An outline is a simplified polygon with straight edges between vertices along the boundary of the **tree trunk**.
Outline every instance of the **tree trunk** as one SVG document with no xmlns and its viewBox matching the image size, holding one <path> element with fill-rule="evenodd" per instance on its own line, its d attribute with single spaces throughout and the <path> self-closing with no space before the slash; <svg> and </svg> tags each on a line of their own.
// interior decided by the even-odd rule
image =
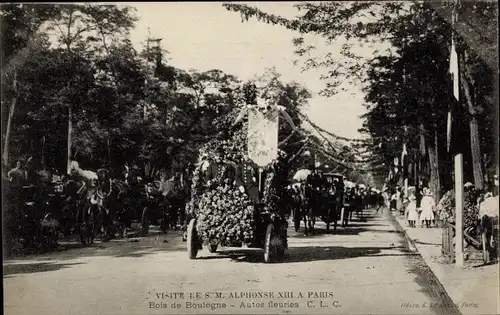
<svg viewBox="0 0 500 315">
<path fill-rule="evenodd" d="M 435 177 L 435 182 L 434 197 L 436 202 L 440 201 L 441 193 L 440 171 L 439 162 L 439 151 L 438 132 L 437 127 L 435 127 L 434 134 L 434 141 L 435 161 L 435 171 L 434 169 Z"/>
<path fill-rule="evenodd" d="M 68 125 L 67 144 L 67 172 L 69 175 L 70 171 L 71 156 L 72 136 L 72 108 L 71 104 L 68 104 Z"/>
<path fill-rule="evenodd" d="M 428 147 L 428 152 L 430 168 L 430 181 L 429 185 L 433 193 L 436 204 L 439 200 L 440 194 L 440 187 L 439 168 L 438 151 L 437 132 L 435 129 L 434 134 L 434 145 Z"/>
<path fill-rule="evenodd" d="M 470 136 L 472 157 L 475 188 L 480 190 L 483 189 L 483 182 L 484 180 L 482 167 L 480 147 L 479 136 L 478 122 L 476 117 L 472 117 L 470 121 Z"/>
<path fill-rule="evenodd" d="M 107 141 L 107 151 L 108 163 L 108 167 L 110 167 L 111 169 L 112 163 L 111 154 L 110 141 L 110 137 L 108 134 Z"/>
<path fill-rule="evenodd" d="M 461 85 L 462 85 L 467 103 L 469 113 L 471 117 L 469 122 L 470 130 L 470 137 L 472 158 L 474 179 L 475 189 L 483 189 L 483 182 L 484 180 L 482 166 L 478 122 L 476 115 L 476 111 L 474 106 L 473 93 L 474 92 L 469 85 L 470 82 L 474 86 L 474 80 L 469 74 L 467 67 L 467 52 L 464 52 L 463 56 L 463 60 L 464 70 L 460 72 L 461 76 Z"/>
<path fill-rule="evenodd" d="M 44 170 L 46 169 L 45 158 L 45 150 L 46 138 L 47 137 L 43 136 L 42 141 L 41 159 L 42 169 Z"/>
<path fill-rule="evenodd" d="M 9 158 L 9 145 L 11 129 L 13 116 L 14 116 L 15 109 L 17 102 L 17 71 L 14 71 L 13 76 L 13 95 L 10 108 L 9 109 L 8 118 L 4 143 L 3 157 L 4 165 L 8 166 Z"/>
</svg>

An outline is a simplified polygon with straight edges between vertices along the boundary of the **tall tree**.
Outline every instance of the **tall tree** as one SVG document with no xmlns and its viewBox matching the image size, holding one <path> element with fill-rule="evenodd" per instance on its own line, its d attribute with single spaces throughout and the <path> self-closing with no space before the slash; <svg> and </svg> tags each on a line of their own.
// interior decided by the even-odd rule
<svg viewBox="0 0 500 315">
<path fill-rule="evenodd" d="M 133 10 L 128 7 L 121 7 L 114 5 L 93 5 L 61 4 L 55 6 L 58 13 L 54 18 L 50 20 L 47 29 L 50 31 L 55 31 L 59 44 L 65 48 L 70 65 L 73 65 L 73 59 L 77 50 L 79 55 L 91 54 L 98 54 L 104 51 L 109 52 L 109 46 L 107 40 L 123 38 L 134 25 L 136 18 L 133 14 Z M 69 171 L 72 154 L 74 109 L 73 108 L 74 99 L 67 97 L 65 101 L 68 111 L 67 128 L 67 167 Z M 69 81 L 65 89 L 70 90 Z"/>
<path fill-rule="evenodd" d="M 40 46 L 40 41 L 44 39 L 40 37 L 39 30 L 45 22 L 56 14 L 56 9 L 49 7 L 26 4 L 2 4 L 0 8 L 2 36 L 2 49 L 1 53 L 2 71 L 2 89 L 4 92 L 4 98 L 2 102 L 2 112 L 6 112 L 6 105 L 8 102 L 8 114 L 1 117 L 7 117 L 6 127 L 2 141 L 3 149 L 2 159 L 5 166 L 9 161 L 9 144 L 13 119 L 18 101 L 18 71 L 19 67 L 23 66 L 33 49 Z"/>
<path fill-rule="evenodd" d="M 451 5 L 446 3 L 410 2 L 344 2 L 301 3 L 294 6 L 299 10 L 296 18 L 286 18 L 264 12 L 252 6 L 240 4 L 222 4 L 226 9 L 240 13 L 244 20 L 254 17 L 265 22 L 282 26 L 298 32 L 302 35 L 295 39 L 296 53 L 303 58 L 303 69 L 325 70 L 326 74 L 320 77 L 325 80 L 324 95 L 332 95 L 344 87 L 343 83 L 348 80 L 361 81 L 370 69 L 379 73 L 388 69 L 375 67 L 381 53 L 376 51 L 376 58 L 360 58 L 352 48 L 355 40 L 359 40 L 368 45 L 372 42 L 387 42 L 390 46 L 401 49 L 403 39 L 413 50 L 422 40 L 433 43 L 437 50 L 438 59 L 449 53 L 449 47 L 451 12 Z M 477 54 L 493 69 L 498 69 L 493 52 L 496 52 L 494 37 L 497 32 L 491 26 L 491 22 L 496 15 L 496 3 L 463 3 L 462 11 L 469 10 L 471 14 L 462 13 L 469 20 L 463 19 L 457 27 L 459 34 L 470 43 L 469 50 L 478 50 Z M 425 122 L 431 122 L 431 126 L 425 126 L 432 167 L 433 183 L 439 184 L 436 174 L 440 137 L 440 110 L 436 110 L 436 115 Z M 308 34 L 317 34 L 323 37 L 328 45 L 343 39 L 345 43 L 340 52 L 342 59 L 330 52 L 324 55 L 314 54 L 314 45 L 309 45 Z M 481 187 L 480 161 L 481 153 L 478 154 L 479 141 L 473 119 L 471 119 L 471 143 L 474 159 L 474 171 L 477 185 Z M 420 97 L 420 102 L 433 103 L 429 110 L 433 111 L 447 102 L 429 92 L 429 85 L 426 93 Z M 399 115 L 387 117 L 395 122 L 399 130 L 398 138 L 402 139 L 404 134 Z M 402 85 L 400 76 L 397 80 L 385 87 L 397 95 L 398 85 Z M 447 71 L 440 60 L 440 81 Z M 368 79 L 365 83 L 369 86 L 375 81 Z M 473 25 L 475 20 L 480 21 L 479 26 Z M 378 143 L 381 149 L 388 145 Z M 464 60 L 468 65 L 473 64 L 468 60 Z M 422 85 L 426 86 L 426 81 L 421 81 Z M 473 111 L 472 115 L 477 115 L 477 111 Z M 394 59 L 389 64 L 394 65 Z M 379 89 L 378 93 L 385 93 Z"/>
</svg>

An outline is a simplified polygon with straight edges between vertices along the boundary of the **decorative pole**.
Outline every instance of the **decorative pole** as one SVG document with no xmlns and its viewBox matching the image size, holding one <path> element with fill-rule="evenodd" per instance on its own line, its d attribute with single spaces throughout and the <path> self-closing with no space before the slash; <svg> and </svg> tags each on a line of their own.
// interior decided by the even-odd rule
<svg viewBox="0 0 500 315">
<path fill-rule="evenodd" d="M 407 159 L 407 146 L 406 142 L 407 136 L 407 126 L 405 123 L 404 127 L 403 144 L 402 156 L 401 161 L 402 172 L 404 183 L 404 194 L 405 198 L 408 198 L 408 173 L 407 175 L 408 168 L 405 162 Z M 406 83 L 406 64 L 403 64 L 403 101 L 405 97 L 405 95 L 404 91 Z M 403 39 L 403 54 L 405 53 L 404 51 L 406 47 L 406 33 Z"/>
<path fill-rule="evenodd" d="M 463 225 L 463 207 L 464 199 L 463 192 L 464 194 L 463 177 L 463 157 L 461 153 L 457 153 L 454 158 L 455 174 L 455 204 L 456 218 L 455 223 L 456 227 L 455 244 L 455 262 L 457 266 L 462 267 L 464 266 L 464 259 L 463 250 L 464 246 Z M 454 0 L 452 18 L 452 32 L 451 36 L 452 40 L 450 63 L 450 71 L 453 75 L 453 93 L 458 102 L 459 100 L 459 71 L 460 71 L 454 38 L 454 28 L 457 21 L 457 8 L 460 0 Z"/>
</svg>

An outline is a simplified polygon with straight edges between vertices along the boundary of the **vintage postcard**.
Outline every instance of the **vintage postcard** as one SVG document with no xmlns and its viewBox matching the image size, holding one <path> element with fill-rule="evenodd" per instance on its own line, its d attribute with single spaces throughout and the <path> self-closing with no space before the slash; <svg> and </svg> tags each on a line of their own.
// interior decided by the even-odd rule
<svg viewBox="0 0 500 315">
<path fill-rule="evenodd" d="M 499 314 L 498 230 L 498 1 L 449 1 L 145 2 L 6 3 L 1 5 L 2 217 L 4 313 L 10 315 L 263 314 Z"/>
</svg>

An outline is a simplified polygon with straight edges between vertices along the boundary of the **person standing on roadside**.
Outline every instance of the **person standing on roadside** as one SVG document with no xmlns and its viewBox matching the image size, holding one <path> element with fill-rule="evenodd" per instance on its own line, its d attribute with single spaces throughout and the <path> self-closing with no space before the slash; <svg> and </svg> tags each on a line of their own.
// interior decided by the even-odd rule
<svg viewBox="0 0 500 315">
<path fill-rule="evenodd" d="M 386 204 L 387 195 L 386 191 L 383 191 L 383 192 L 376 195 L 377 197 L 377 207 L 376 212 L 378 213 L 380 209 L 382 209 L 381 213 L 385 212 L 384 211 L 384 208 Z"/>
<path fill-rule="evenodd" d="M 389 193 L 387 188 L 385 188 L 382 194 L 382 196 L 384 200 L 384 207 L 390 210 L 390 201 L 391 197 Z"/>
<path fill-rule="evenodd" d="M 421 204 L 421 212 L 420 216 L 421 226 L 423 227 L 424 221 L 427 229 L 428 228 L 429 228 L 431 223 L 434 219 L 434 212 L 436 208 L 436 204 L 432 196 L 432 191 L 428 188 L 424 188 L 424 196 L 422 197 Z"/>
<path fill-rule="evenodd" d="M 21 166 L 21 162 L 17 160 L 16 165 L 16 166 L 7 173 L 7 176 L 10 183 L 14 186 L 21 186 L 25 178 L 25 173 Z"/>
<path fill-rule="evenodd" d="M 409 200 L 409 202 L 406 208 L 407 216 L 408 223 L 411 228 L 415 228 L 416 222 L 419 218 L 419 217 L 416 204 L 416 198 L 414 195 L 410 195 Z"/>
<path fill-rule="evenodd" d="M 390 211 L 396 211 L 397 209 L 397 200 L 398 198 L 397 191 L 394 191 L 392 195 L 391 194 L 390 203 Z"/>
</svg>

